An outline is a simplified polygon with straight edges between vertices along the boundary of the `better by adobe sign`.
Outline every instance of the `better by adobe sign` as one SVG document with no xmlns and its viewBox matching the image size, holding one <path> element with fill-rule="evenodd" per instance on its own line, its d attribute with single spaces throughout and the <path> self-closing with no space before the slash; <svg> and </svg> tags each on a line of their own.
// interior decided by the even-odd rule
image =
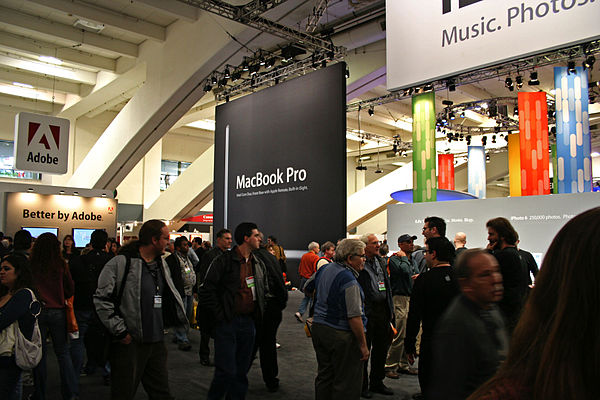
<svg viewBox="0 0 600 400">
<path fill-rule="evenodd" d="M 14 150 L 15 162 L 15 169 L 54 174 L 63 174 L 67 172 L 68 161 L 69 128 L 70 120 L 31 113 L 21 112 L 15 117 L 15 146 Z"/>
</svg>

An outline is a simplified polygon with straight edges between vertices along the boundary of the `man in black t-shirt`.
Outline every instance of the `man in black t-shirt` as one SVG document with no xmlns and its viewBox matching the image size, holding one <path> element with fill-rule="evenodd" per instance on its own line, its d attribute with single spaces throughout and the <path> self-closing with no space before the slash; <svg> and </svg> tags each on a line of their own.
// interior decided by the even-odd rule
<svg viewBox="0 0 600 400">
<path fill-rule="evenodd" d="M 517 249 L 516 244 L 518 240 L 518 235 L 508 220 L 502 217 L 498 217 L 490 220 L 486 224 L 488 231 L 488 248 L 498 261 L 503 278 L 504 292 L 503 298 L 498 304 L 506 320 L 506 326 L 510 336 L 517 324 L 527 291 L 528 285 L 527 277 L 528 273 L 527 265 L 520 255 Z"/>
</svg>

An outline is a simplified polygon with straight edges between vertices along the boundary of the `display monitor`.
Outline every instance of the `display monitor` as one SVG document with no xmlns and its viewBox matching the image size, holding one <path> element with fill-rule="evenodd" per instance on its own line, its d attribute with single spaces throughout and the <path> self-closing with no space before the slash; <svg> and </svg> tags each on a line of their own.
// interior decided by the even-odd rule
<svg viewBox="0 0 600 400">
<path fill-rule="evenodd" d="M 51 233 L 57 236 L 58 234 L 58 228 L 44 227 L 22 227 L 22 229 L 28 231 L 31 235 L 32 237 L 36 238 L 40 235 L 44 233 Z"/>
<path fill-rule="evenodd" d="M 91 235 L 94 231 L 96 229 L 82 228 L 73 228 L 73 238 L 76 247 L 85 247 L 91 240 Z"/>
</svg>

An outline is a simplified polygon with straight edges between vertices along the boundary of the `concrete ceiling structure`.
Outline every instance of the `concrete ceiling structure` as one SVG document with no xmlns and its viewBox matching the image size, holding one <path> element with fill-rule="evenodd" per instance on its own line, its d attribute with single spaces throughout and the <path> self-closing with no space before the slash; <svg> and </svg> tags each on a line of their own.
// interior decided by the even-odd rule
<svg viewBox="0 0 600 400">
<path fill-rule="evenodd" d="M 281 37 L 217 15 L 197 6 L 201 3 L 251 7 L 260 3 L 271 6 L 260 13 L 260 17 L 291 29 L 330 39 L 334 45 L 345 47 L 349 72 L 347 101 L 351 103 L 386 96 L 385 0 L 274 0 L 259 2 L 255 0 L 202 1 L 182 0 L 0 0 L 0 111 L 10 112 L 27 111 L 102 122 L 107 127 L 88 155 L 80 160 L 69 176 L 68 185 L 84 187 L 115 189 L 157 142 L 174 137 L 197 137 L 207 149 L 213 141 L 211 127 L 217 103 L 213 94 L 204 92 L 201 83 L 217 70 L 223 70 L 225 65 L 237 65 L 261 49 L 269 51 L 290 43 Z M 360 113 L 360 133 L 357 112 L 348 113 L 348 157 L 356 161 L 361 135 L 370 134 L 391 140 L 395 136 L 410 143 L 411 115 L 410 98 L 374 106 L 372 117 L 364 108 Z M 501 97 L 517 97 L 517 91 L 508 91 L 504 84 L 505 75 L 457 87 L 455 91 L 436 92 L 437 110 L 444 109 L 443 100 L 450 100 L 457 104 Z M 366 165 L 374 165 L 379 151 L 378 163 L 387 174 L 411 160 L 391 153 L 390 144 L 374 139 L 360 150 L 373 158 Z M 534 87 L 523 86 L 522 90 L 543 90 L 553 97 L 553 79 L 552 64 L 537 69 L 541 85 Z M 590 108 L 594 151 L 600 151 L 600 94 Z M 460 123 L 466 127 L 487 126 L 496 122 L 484 116 L 469 114 Z M 467 152 L 465 141 L 449 145 L 440 137 L 439 147 L 460 154 Z M 591 72 L 591 81 L 600 81 L 599 62 Z M 367 173 L 369 182 L 377 178 L 371 168 Z M 530 71 L 523 71 L 526 81 Z M 497 184 L 504 185 L 502 176 Z M 506 147 L 504 142 L 495 147 Z"/>
</svg>

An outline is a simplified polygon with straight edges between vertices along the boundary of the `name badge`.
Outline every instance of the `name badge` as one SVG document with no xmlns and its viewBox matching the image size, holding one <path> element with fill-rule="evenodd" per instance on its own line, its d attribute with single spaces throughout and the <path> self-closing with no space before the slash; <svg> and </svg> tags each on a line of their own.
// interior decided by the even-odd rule
<svg viewBox="0 0 600 400">
<path fill-rule="evenodd" d="M 256 294 L 255 281 L 253 276 L 249 276 L 245 278 L 247 286 L 247 287 L 251 289 L 253 299 L 256 299 Z"/>
<path fill-rule="evenodd" d="M 154 298 L 154 308 L 160 309 L 161 307 L 162 309 L 162 296 L 160 295 L 155 295 Z"/>
<path fill-rule="evenodd" d="M 379 291 L 386 291 L 386 289 L 384 281 L 379 281 L 378 284 Z"/>
<path fill-rule="evenodd" d="M 191 268 L 190 270 L 189 266 L 186 265 L 184 268 L 184 272 L 189 275 L 191 272 Z"/>
</svg>

